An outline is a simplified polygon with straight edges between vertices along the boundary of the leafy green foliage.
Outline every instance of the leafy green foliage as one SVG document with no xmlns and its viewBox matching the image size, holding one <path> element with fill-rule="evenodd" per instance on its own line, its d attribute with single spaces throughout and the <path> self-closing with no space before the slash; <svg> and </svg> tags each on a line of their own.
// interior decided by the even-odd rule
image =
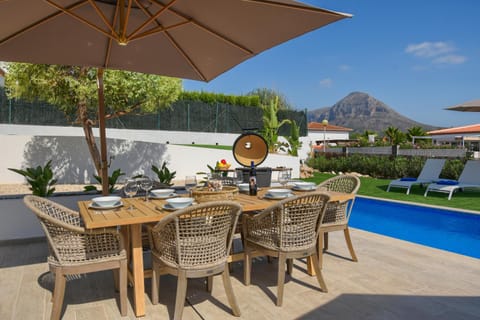
<svg viewBox="0 0 480 320">
<path fill-rule="evenodd" d="M 300 129 L 297 124 L 295 120 L 291 121 L 291 129 L 290 136 L 287 136 L 286 138 L 289 144 L 289 146 L 288 153 L 293 156 L 298 156 L 298 149 L 301 147 L 302 143 L 300 140 Z"/>
<path fill-rule="evenodd" d="M 26 170 L 16 169 L 12 168 L 8 168 L 9 170 L 24 176 L 31 187 L 29 188 L 34 195 L 42 197 L 47 197 L 53 194 L 56 188 L 52 187 L 58 181 L 53 178 L 53 172 L 51 168 L 51 160 L 46 163 L 45 167 L 39 166 L 35 168 L 26 168 Z"/>
<path fill-rule="evenodd" d="M 156 166 L 154 165 L 153 164 L 151 168 L 154 173 L 156 173 L 160 183 L 170 186 L 173 185 L 172 181 L 175 177 L 176 175 L 176 171 L 171 172 L 167 166 L 167 161 L 163 162 L 160 169 Z"/>
<path fill-rule="evenodd" d="M 237 96 L 233 95 L 228 95 L 215 93 L 192 91 L 184 91 L 179 95 L 179 100 L 201 101 L 209 104 L 222 103 L 241 106 L 260 106 L 260 98 L 256 95 Z"/>
<path fill-rule="evenodd" d="M 257 88 L 248 93 L 248 95 L 255 96 L 259 97 L 259 101 L 260 105 L 265 105 L 269 104 L 272 100 L 278 99 L 278 107 L 280 110 L 287 109 L 293 109 L 292 105 L 288 102 L 286 96 L 281 93 L 272 89 L 266 88 Z"/>
<path fill-rule="evenodd" d="M 263 123 L 263 127 L 261 133 L 265 139 L 267 143 L 270 152 L 276 152 L 281 146 L 278 142 L 278 134 L 279 128 L 283 125 L 287 123 L 291 123 L 290 119 L 284 119 L 280 123 L 277 116 L 278 108 L 279 110 L 278 103 L 279 100 L 277 96 L 275 99 L 271 100 L 269 104 L 261 106 L 263 113 L 262 119 Z"/>
<path fill-rule="evenodd" d="M 116 169 L 116 170 L 112 172 L 112 175 L 108 177 L 109 194 L 111 194 L 117 191 L 116 186 L 118 179 L 122 176 L 126 174 L 121 171 L 121 169 Z M 99 191 L 96 186 L 92 185 L 89 185 L 84 187 L 84 191 Z M 102 179 L 101 177 L 97 175 L 93 175 L 93 176 L 97 181 L 101 186 L 102 184 Z"/>
<path fill-rule="evenodd" d="M 422 157 L 401 157 L 391 158 L 387 156 L 374 156 L 355 154 L 350 155 L 347 157 L 340 155 L 326 154 L 328 155 L 320 155 L 314 158 L 308 159 L 308 165 L 322 172 L 355 172 L 371 176 L 377 178 L 384 178 L 393 179 L 403 177 L 417 177 L 422 169 L 426 159 Z M 464 161 L 457 159 L 447 160 L 441 174 L 441 178 L 452 179 L 457 179 L 463 169 Z"/>
</svg>

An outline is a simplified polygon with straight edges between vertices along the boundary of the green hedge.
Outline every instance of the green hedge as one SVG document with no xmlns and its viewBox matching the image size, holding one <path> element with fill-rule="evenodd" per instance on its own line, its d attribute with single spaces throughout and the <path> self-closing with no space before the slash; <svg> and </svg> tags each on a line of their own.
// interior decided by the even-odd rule
<svg viewBox="0 0 480 320">
<path fill-rule="evenodd" d="M 420 157 L 400 157 L 392 158 L 389 156 L 381 156 L 361 155 L 357 154 L 346 156 L 326 153 L 326 155 L 320 155 L 307 161 L 307 165 L 322 172 L 355 172 L 371 176 L 377 178 L 382 178 L 393 179 L 403 177 L 417 177 L 424 165 L 426 158 Z M 458 179 L 459 175 L 463 169 L 465 161 L 458 159 L 447 160 L 441 174 L 441 178 L 450 179 Z"/>
</svg>

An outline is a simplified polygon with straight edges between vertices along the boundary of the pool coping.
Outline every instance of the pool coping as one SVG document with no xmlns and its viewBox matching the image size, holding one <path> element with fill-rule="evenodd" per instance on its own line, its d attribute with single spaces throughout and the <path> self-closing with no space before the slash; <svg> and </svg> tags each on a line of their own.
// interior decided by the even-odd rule
<svg viewBox="0 0 480 320">
<path fill-rule="evenodd" d="M 480 215 L 480 211 L 461 209 L 449 207 L 434 205 L 424 204 L 413 202 L 399 200 L 380 198 L 370 196 L 360 195 L 357 194 L 356 197 L 369 199 L 383 201 L 387 202 L 391 202 L 409 205 L 416 206 L 431 208 L 447 211 L 451 211 Z"/>
</svg>

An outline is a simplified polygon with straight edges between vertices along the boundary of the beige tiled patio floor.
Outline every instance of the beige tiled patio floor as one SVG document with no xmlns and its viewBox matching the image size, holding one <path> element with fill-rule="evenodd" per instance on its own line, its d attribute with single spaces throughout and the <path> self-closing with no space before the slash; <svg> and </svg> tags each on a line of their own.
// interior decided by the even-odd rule
<svg viewBox="0 0 480 320">
<path fill-rule="evenodd" d="M 351 233 L 359 260 L 357 264 L 341 257 L 348 255 L 342 232 L 335 232 L 330 235 L 330 251 L 340 256 L 326 254 L 324 262 L 324 276 L 329 287 L 329 293 L 319 291 L 315 278 L 305 274 L 305 261 L 296 261 L 292 278 L 287 275 L 283 307 L 275 307 L 276 285 L 276 263 L 267 263 L 265 259 L 255 261 L 252 270 L 252 285 L 247 287 L 242 284 L 243 263 L 236 263 L 232 274 L 234 289 L 242 314 L 241 319 L 401 319 L 449 319 L 480 319 L 480 260 L 438 250 L 354 229 Z M 0 319 L 49 319 L 52 282 L 45 259 L 47 248 L 43 242 L 31 242 L 26 244 L 0 245 Z M 135 319 L 133 311 L 129 305 L 128 317 L 122 318 L 119 313 L 111 273 L 103 272 L 89 275 L 80 280 L 72 280 L 67 283 L 64 313 L 64 319 Z M 205 292 L 202 280 L 190 281 L 183 319 L 237 319 L 230 314 L 220 277 L 215 277 L 212 296 Z M 160 303 L 154 307 L 150 302 L 150 280 L 146 280 L 146 319 L 170 319 L 173 315 L 176 278 L 164 275 L 161 281 Z"/>
</svg>

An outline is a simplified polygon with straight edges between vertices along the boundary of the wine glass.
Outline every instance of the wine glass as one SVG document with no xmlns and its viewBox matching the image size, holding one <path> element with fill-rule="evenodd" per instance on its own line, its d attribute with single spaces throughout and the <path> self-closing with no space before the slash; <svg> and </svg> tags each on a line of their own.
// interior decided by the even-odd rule
<svg viewBox="0 0 480 320">
<path fill-rule="evenodd" d="M 291 178 L 291 174 L 290 171 L 281 171 L 278 178 L 279 182 L 282 186 L 283 187 L 285 187 L 288 182 L 289 182 Z"/>
<path fill-rule="evenodd" d="M 240 170 L 235 170 L 235 172 L 233 172 L 233 180 L 236 186 L 237 184 L 237 186 L 242 183 L 243 183 L 243 172 Z"/>
<path fill-rule="evenodd" d="M 196 176 L 186 176 L 185 179 L 185 189 L 189 192 L 190 198 L 192 195 L 192 189 L 197 186 L 197 181 Z"/>
<path fill-rule="evenodd" d="M 138 181 L 140 188 L 145 191 L 145 201 L 148 202 L 148 198 L 149 190 L 151 190 L 153 186 L 153 182 L 150 178 L 146 176 L 142 176 Z"/>
<path fill-rule="evenodd" d="M 134 179 L 130 179 L 126 181 L 123 191 L 127 197 L 131 198 L 136 195 L 136 194 L 138 191 L 138 185 L 137 181 L 133 180 Z M 132 204 L 131 203 L 128 209 L 129 210 L 133 210 L 134 208 Z"/>
</svg>

